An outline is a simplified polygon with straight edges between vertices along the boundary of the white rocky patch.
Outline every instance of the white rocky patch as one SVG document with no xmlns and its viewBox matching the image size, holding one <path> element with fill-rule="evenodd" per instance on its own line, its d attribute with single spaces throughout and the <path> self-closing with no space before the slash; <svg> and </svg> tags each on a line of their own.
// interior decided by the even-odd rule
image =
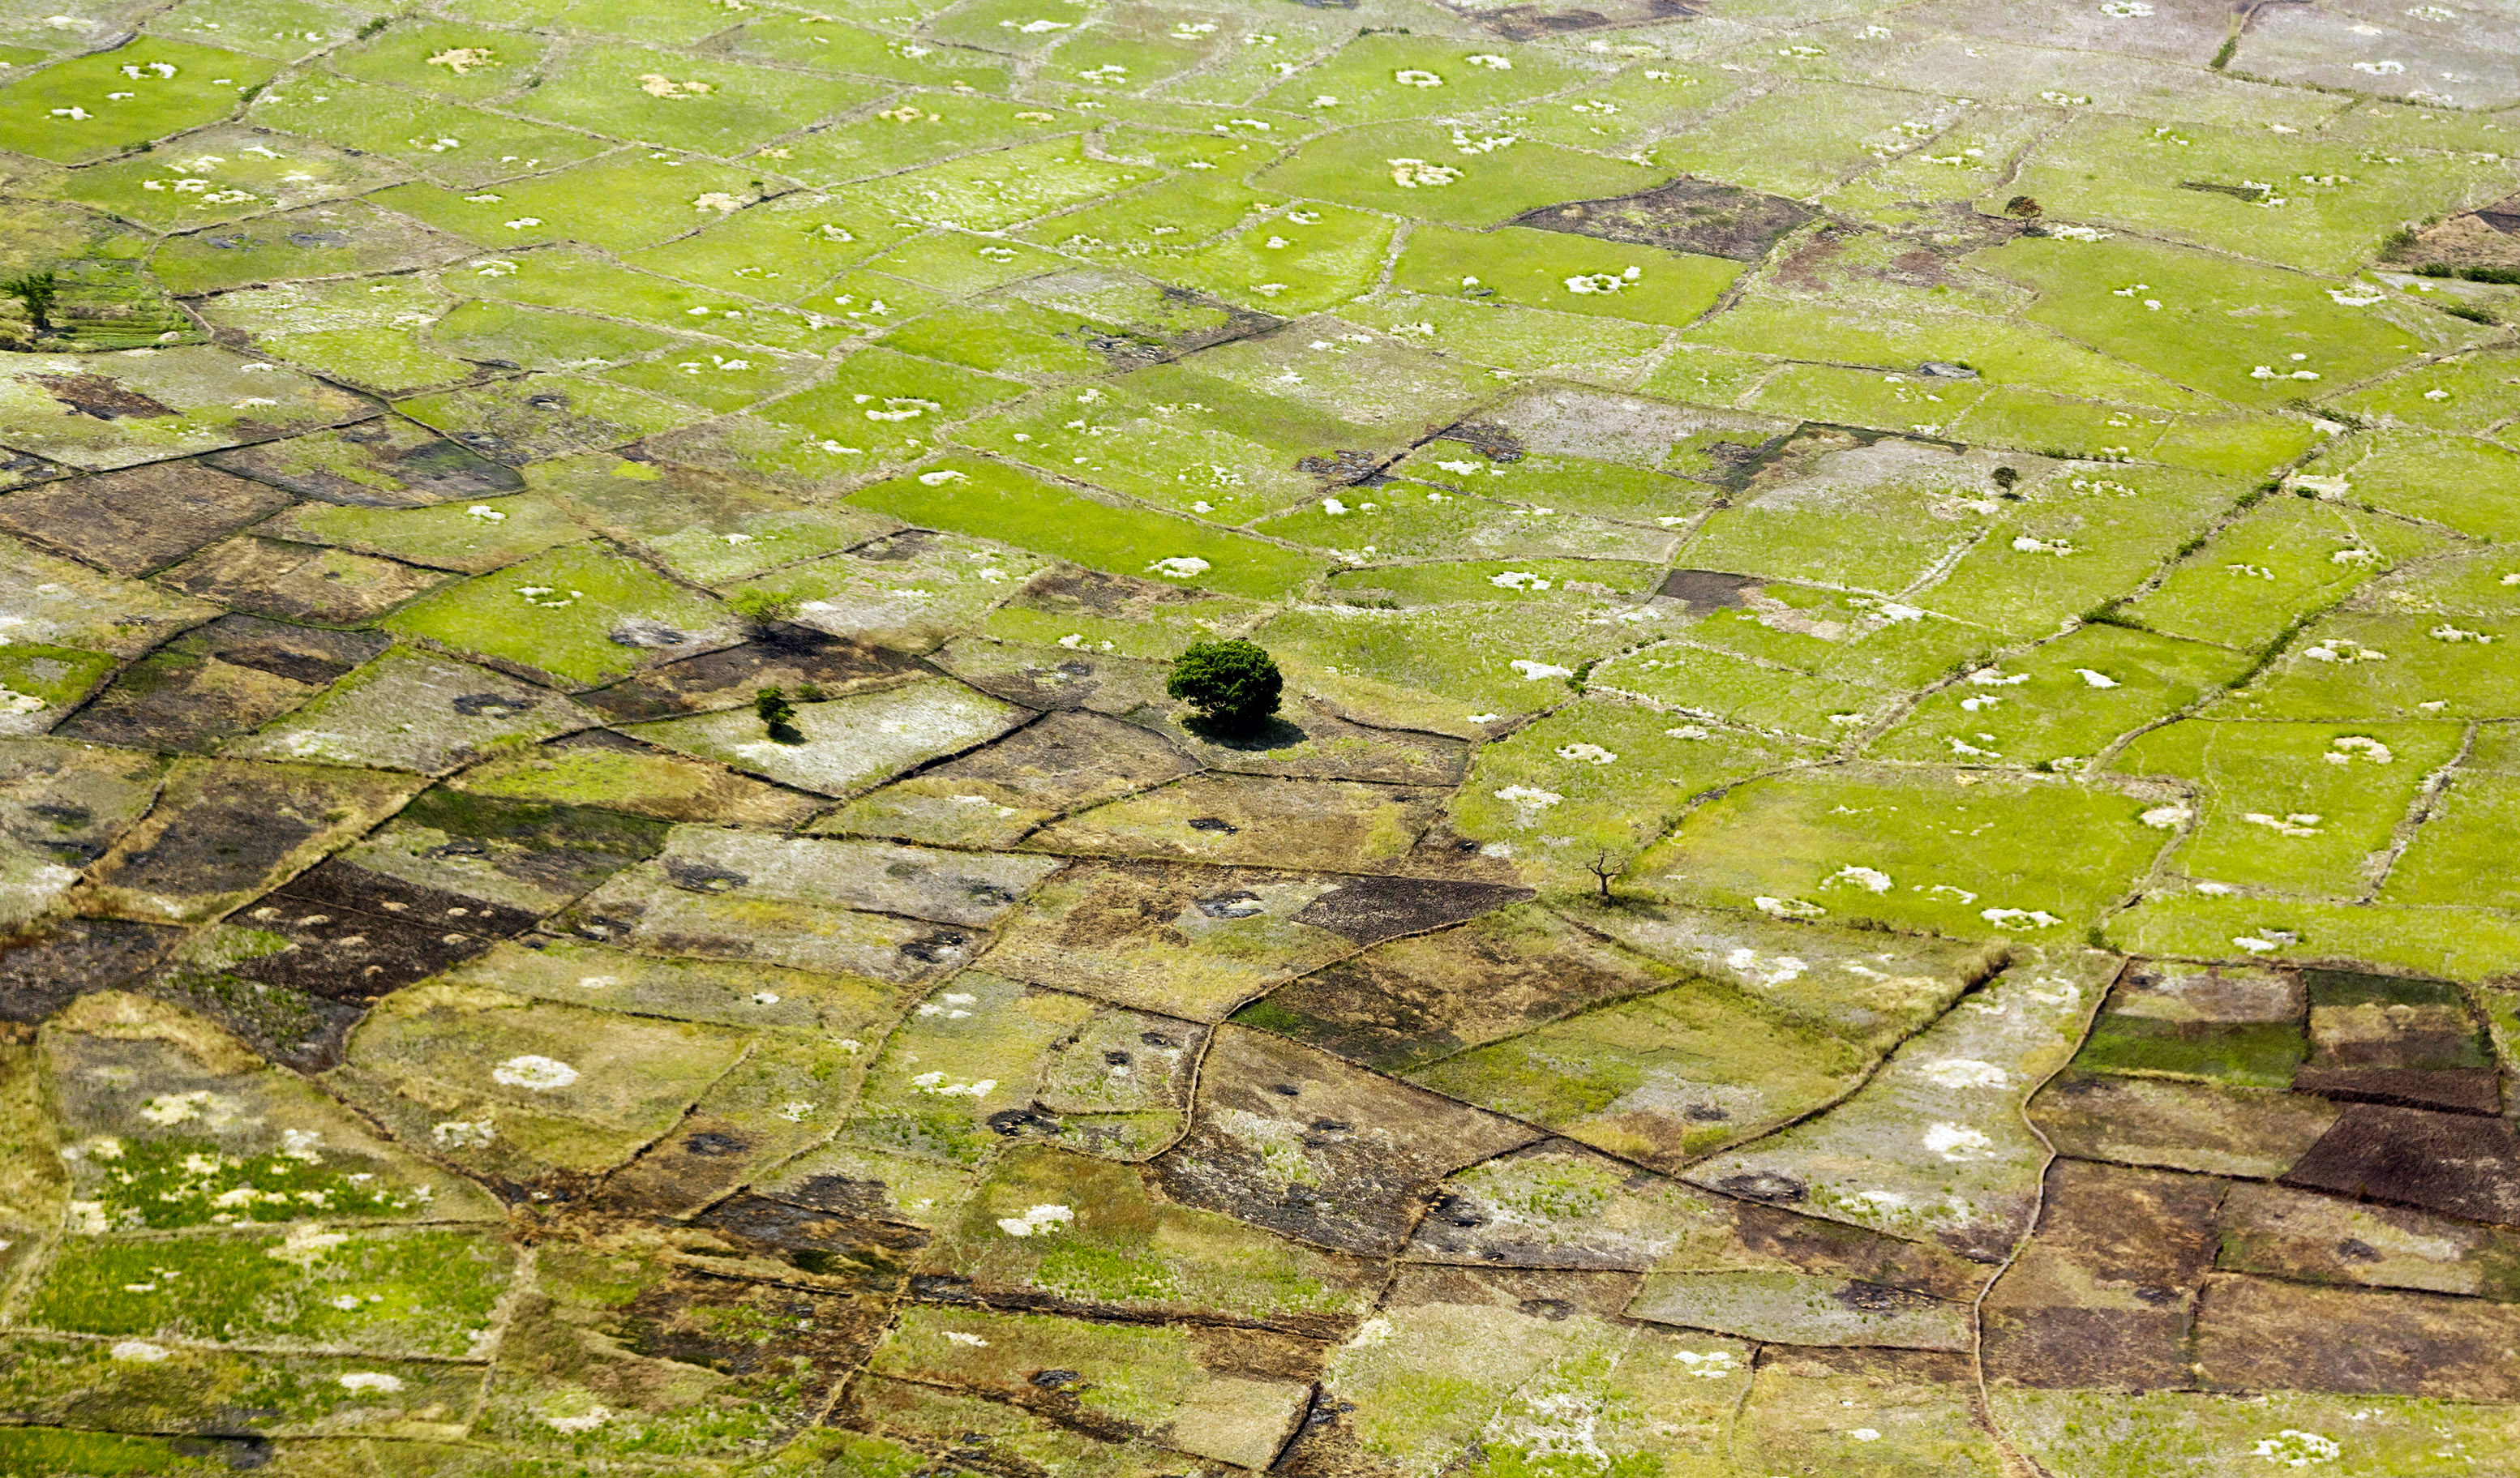
<svg viewBox="0 0 2520 1478">
<path fill-rule="evenodd" d="M 2329 751 L 2320 757 L 2331 765 L 2349 765 L 2357 755 L 2370 763 L 2384 766 L 2393 763 L 2394 753 L 2385 742 L 2364 736 L 2344 736 L 2331 740 Z"/>
<path fill-rule="evenodd" d="M 400 1378 L 389 1373 L 361 1371 L 341 1373 L 337 1381 L 345 1389 L 354 1393 L 373 1391 L 389 1394 L 401 1391 L 404 1385 Z"/>
<path fill-rule="evenodd" d="M 1063 1204 L 1035 1204 L 1019 1217 L 999 1218 L 996 1224 L 1002 1232 L 1011 1236 L 1024 1238 L 1045 1233 L 1072 1223 L 1075 1215 L 1073 1209 Z"/>
<path fill-rule="evenodd" d="M 2271 1437 L 2262 1439 L 2252 1449 L 2253 1455 L 2278 1466 L 2296 1468 L 2334 1461 L 2341 1454 L 2340 1445 L 2325 1436 L 2305 1430 L 2287 1428 Z"/>
<path fill-rule="evenodd" d="M 1892 887 L 1892 879 L 1887 873 L 1868 867 L 1847 865 L 1822 882 L 1823 887 L 1841 883 L 1856 886 L 1874 894 L 1884 894 Z"/>
<path fill-rule="evenodd" d="M 566 1063 L 542 1054 L 521 1054 L 508 1059 L 492 1069 L 491 1075 L 494 1082 L 534 1092 L 547 1092 L 570 1086 L 579 1078 L 578 1070 Z"/>
<path fill-rule="evenodd" d="M 1385 160 L 1391 168 L 1393 183 L 1402 188 L 1434 188 L 1447 186 L 1459 180 L 1464 172 L 1458 167 L 1413 157 L 1395 157 Z"/>
<path fill-rule="evenodd" d="M 1947 1161 L 1959 1162 L 1983 1158 L 1993 1149 L 1993 1141 L 1979 1129 L 1949 1121 L 1936 1121 L 1927 1128 L 1922 1137 L 1924 1147 Z"/>
<path fill-rule="evenodd" d="M 1980 911 L 1980 918 L 2000 928 L 2014 930 L 2024 930 L 2048 927 L 2064 922 L 2061 918 L 2043 910 L 2027 910 L 1998 907 Z"/>
<path fill-rule="evenodd" d="M 492 1142 L 495 1137 L 493 1122 L 487 1119 L 478 1121 L 442 1121 L 432 1126 L 431 1140 L 441 1149 L 460 1149 L 483 1147 Z"/>
<path fill-rule="evenodd" d="M 1917 1064 L 1918 1075 L 1939 1087 L 1951 1090 L 1975 1089 L 2003 1089 L 2011 1084 L 2011 1076 L 2007 1070 L 1997 1064 L 1971 1058 L 1941 1058 Z"/>
</svg>

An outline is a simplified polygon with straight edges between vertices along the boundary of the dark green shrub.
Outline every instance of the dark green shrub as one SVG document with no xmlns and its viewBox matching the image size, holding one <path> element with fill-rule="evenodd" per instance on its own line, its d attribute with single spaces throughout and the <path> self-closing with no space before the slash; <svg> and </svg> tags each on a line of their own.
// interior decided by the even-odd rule
<svg viewBox="0 0 2520 1478">
<path fill-rule="evenodd" d="M 1261 727 L 1279 708 L 1283 679 L 1273 657 L 1263 648 L 1241 639 L 1192 643 L 1175 661 L 1165 689 L 1170 695 L 1198 709 L 1207 726 L 1225 733 L 1248 733 Z"/>
<path fill-rule="evenodd" d="M 805 737 L 794 726 L 795 708 L 781 687 L 768 687 L 757 691 L 753 707 L 771 740 L 786 744 L 797 744 L 805 741 Z"/>
</svg>

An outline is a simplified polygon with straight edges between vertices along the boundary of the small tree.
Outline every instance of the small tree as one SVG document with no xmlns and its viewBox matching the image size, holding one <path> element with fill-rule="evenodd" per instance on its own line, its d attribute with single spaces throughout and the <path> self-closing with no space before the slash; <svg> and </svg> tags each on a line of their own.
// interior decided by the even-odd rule
<svg viewBox="0 0 2520 1478">
<path fill-rule="evenodd" d="M 1248 734 L 1260 728 L 1279 709 L 1283 679 L 1273 657 L 1261 647 L 1241 639 L 1193 643 L 1175 661 L 1166 688 L 1168 694 L 1198 709 L 1206 726 L 1226 734 Z"/>
<path fill-rule="evenodd" d="M 55 273 L 47 271 L 40 273 L 30 273 L 0 282 L 0 295 L 16 297 L 23 304 L 32 325 L 38 334 L 49 335 L 54 331 L 50 313 L 58 298 L 59 283 Z"/>
<path fill-rule="evenodd" d="M 797 744 L 805 742 L 805 737 L 794 726 L 795 708 L 781 687 L 768 687 L 757 691 L 754 705 L 756 715 L 764 725 L 767 735 L 773 741 L 785 744 Z"/>
<path fill-rule="evenodd" d="M 1595 859 L 1586 865 L 1586 870 L 1596 876 L 1601 900 L 1606 903 L 1614 901 L 1611 891 L 1611 883 L 1623 870 L 1623 864 L 1615 859 L 1607 848 L 1600 849 Z"/>
</svg>

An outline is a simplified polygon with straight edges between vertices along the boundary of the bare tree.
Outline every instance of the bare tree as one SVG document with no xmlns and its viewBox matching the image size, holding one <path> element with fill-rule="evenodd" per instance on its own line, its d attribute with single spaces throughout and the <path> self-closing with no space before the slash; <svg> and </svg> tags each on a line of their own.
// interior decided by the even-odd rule
<svg viewBox="0 0 2520 1478">
<path fill-rule="evenodd" d="M 1601 898 L 1605 903 L 1614 901 L 1610 891 L 1610 883 L 1623 870 L 1623 864 L 1614 860 L 1608 849 L 1604 848 L 1599 850 L 1595 859 L 1586 865 L 1588 871 L 1596 876 Z"/>
</svg>

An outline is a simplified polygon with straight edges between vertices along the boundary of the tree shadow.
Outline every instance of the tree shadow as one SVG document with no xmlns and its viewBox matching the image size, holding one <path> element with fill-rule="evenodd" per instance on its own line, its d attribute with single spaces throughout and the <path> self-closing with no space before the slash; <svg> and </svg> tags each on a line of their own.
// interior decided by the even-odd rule
<svg viewBox="0 0 2520 1478">
<path fill-rule="evenodd" d="M 1204 741 L 1225 748 L 1247 752 L 1267 751 L 1287 748 L 1305 741 L 1309 737 L 1305 730 L 1281 715 L 1273 714 L 1258 721 L 1238 723 L 1215 716 L 1191 712 L 1180 719 L 1183 729 Z"/>
</svg>

